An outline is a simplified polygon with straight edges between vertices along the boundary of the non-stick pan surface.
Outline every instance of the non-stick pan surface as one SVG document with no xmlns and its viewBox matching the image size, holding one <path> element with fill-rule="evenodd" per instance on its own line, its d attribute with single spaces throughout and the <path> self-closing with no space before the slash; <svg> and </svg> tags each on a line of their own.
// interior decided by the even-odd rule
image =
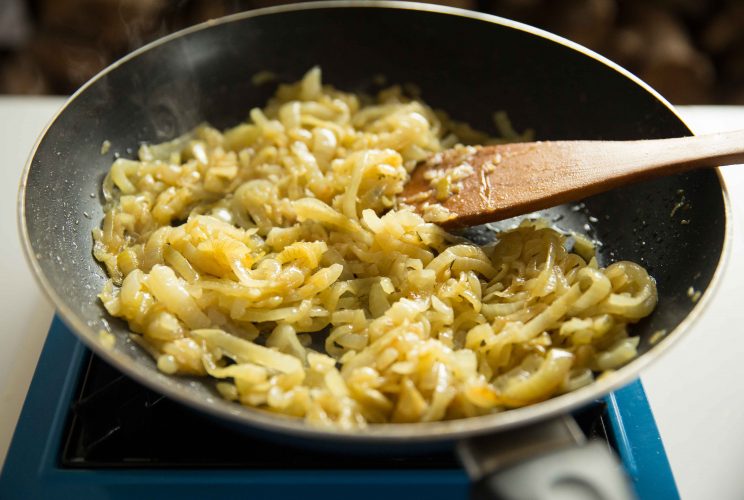
<svg viewBox="0 0 744 500">
<path fill-rule="evenodd" d="M 606 263 L 624 258 L 644 264 L 657 280 L 660 299 L 656 312 L 633 329 L 641 338 L 640 357 L 613 374 L 582 389 L 533 406 L 478 418 L 426 424 L 378 425 L 351 434 L 315 429 L 297 420 L 279 417 L 221 400 L 209 380 L 166 376 L 158 372 L 151 358 L 129 339 L 125 323 L 107 317 L 97 297 L 106 279 L 103 270 L 93 258 L 91 231 L 103 220 L 101 182 L 115 156 L 134 156 L 141 141 L 165 141 L 205 121 L 222 128 L 244 120 L 250 108 L 263 105 L 276 88 L 272 84 L 254 86 L 250 76 L 269 69 L 282 81 L 295 81 L 314 64 L 322 66 L 324 80 L 342 89 L 375 91 L 376 75 L 384 75 L 389 83 L 415 83 L 427 102 L 477 127 L 492 131 L 491 113 L 506 109 L 517 129 L 533 128 L 538 139 L 640 139 L 689 135 L 690 131 L 661 96 L 624 71 L 592 53 L 552 35 L 500 18 L 427 5 L 353 2 L 314 4 L 254 11 L 199 26 L 146 46 L 105 71 L 75 94 L 41 137 L 24 177 L 20 201 L 21 230 L 31 266 L 63 318 L 93 350 L 129 376 L 181 402 L 239 425 L 292 435 L 296 438 L 408 444 L 449 440 L 486 431 L 498 431 L 569 411 L 634 378 L 642 367 L 673 343 L 706 303 L 724 252 L 727 205 L 720 178 L 715 170 L 699 171 L 627 187 L 585 200 L 584 204 L 560 207 L 543 213 L 563 229 L 586 231 L 604 243 L 599 252 Z M 116 336 L 116 347 L 106 350 L 99 342 L 99 331 L 109 325 Z M 688 295 L 690 286 L 705 293 L 696 304 Z M 662 329 L 669 333 L 652 346 L 651 336 Z M 111 142 L 110 152 L 101 155 L 102 142 Z"/>
</svg>

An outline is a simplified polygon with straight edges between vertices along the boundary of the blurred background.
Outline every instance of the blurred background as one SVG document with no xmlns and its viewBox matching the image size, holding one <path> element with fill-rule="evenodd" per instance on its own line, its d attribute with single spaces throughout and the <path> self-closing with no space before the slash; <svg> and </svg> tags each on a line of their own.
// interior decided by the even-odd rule
<svg viewBox="0 0 744 500">
<path fill-rule="evenodd" d="M 584 45 L 615 61 L 641 77 L 675 104 L 744 104 L 744 0 L 439 0 L 431 2 L 496 14 L 543 28 Z M 173 31 L 213 18 L 250 9 L 288 3 L 280 0 L 0 0 L 0 94 L 69 94 L 110 63 L 140 46 Z"/>
</svg>

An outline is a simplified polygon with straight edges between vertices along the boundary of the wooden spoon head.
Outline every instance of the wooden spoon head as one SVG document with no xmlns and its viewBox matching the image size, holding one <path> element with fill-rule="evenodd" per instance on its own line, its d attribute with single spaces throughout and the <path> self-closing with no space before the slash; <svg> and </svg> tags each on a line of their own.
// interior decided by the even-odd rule
<svg viewBox="0 0 744 500">
<path fill-rule="evenodd" d="M 475 225 L 491 222 L 581 199 L 618 186 L 670 171 L 678 171 L 696 166 L 700 163 L 686 161 L 685 138 L 660 141 L 556 141 L 517 143 L 489 146 L 462 146 L 437 154 L 416 167 L 400 198 L 402 202 L 411 205 L 428 220 L 450 228 Z"/>
<path fill-rule="evenodd" d="M 561 201 L 552 199 L 551 175 L 546 175 L 545 169 L 560 160 L 560 149 L 545 149 L 546 143 L 519 143 L 489 146 L 460 146 L 437 154 L 419 164 L 412 174 L 400 197 L 402 202 L 411 206 L 429 220 L 445 227 L 458 227 L 474 225 L 507 218 L 556 204 Z"/>
</svg>

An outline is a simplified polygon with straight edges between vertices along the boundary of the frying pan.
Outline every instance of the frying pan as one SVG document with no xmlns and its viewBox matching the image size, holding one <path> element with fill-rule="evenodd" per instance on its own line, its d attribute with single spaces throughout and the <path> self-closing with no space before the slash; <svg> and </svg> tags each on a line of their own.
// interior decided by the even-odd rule
<svg viewBox="0 0 744 500">
<path fill-rule="evenodd" d="M 25 250 L 34 274 L 67 324 L 93 351 L 130 377 L 178 401 L 239 428 L 307 444 L 358 450 L 412 449 L 459 444 L 460 454 L 469 473 L 502 496 L 517 486 L 521 495 L 535 486 L 524 459 L 535 451 L 546 452 L 539 465 L 545 477 L 545 460 L 573 470 L 555 473 L 556 484 L 591 487 L 608 497 L 623 492 L 621 487 L 607 489 L 614 466 L 610 461 L 595 479 L 576 478 L 601 463 L 595 446 L 565 447 L 581 439 L 565 415 L 629 381 L 677 340 L 709 301 L 726 250 L 728 205 L 717 170 L 697 171 L 631 186 L 541 213 L 562 229 L 582 231 L 602 242 L 598 255 L 605 264 L 622 258 L 643 264 L 657 280 L 660 301 L 656 311 L 632 329 L 641 339 L 637 360 L 581 389 L 529 407 L 481 417 L 434 423 L 376 425 L 352 433 L 311 427 L 296 419 L 281 417 L 222 400 L 209 380 L 161 375 L 150 356 L 129 340 L 125 323 L 107 316 L 96 296 L 106 280 L 102 267 L 93 259 L 91 231 L 103 220 L 101 182 L 115 155 L 133 156 L 140 143 L 168 140 L 205 121 L 221 129 L 244 120 L 250 108 L 263 105 L 276 87 L 251 83 L 251 75 L 269 70 L 281 81 L 295 81 L 314 64 L 322 66 L 325 81 L 345 90 L 373 92 L 377 75 L 384 75 L 390 83 L 417 84 L 425 101 L 458 119 L 494 133 L 490 114 L 505 109 L 518 130 L 531 127 L 539 139 L 640 139 L 690 135 L 690 131 L 665 100 L 640 80 L 602 57 L 557 36 L 501 18 L 433 5 L 390 2 L 319 2 L 252 11 L 199 25 L 152 43 L 112 65 L 80 89 L 52 121 L 39 140 L 23 175 L 19 203 L 20 226 Z M 101 328 L 110 328 L 116 337 L 115 347 L 106 349 L 98 340 Z M 491 232 L 476 229 L 469 233 L 474 240 L 488 239 Z M 687 296 L 690 286 L 704 293 L 696 304 Z M 111 141 L 111 152 L 101 155 L 102 142 Z M 652 337 L 660 330 L 667 332 L 662 341 Z"/>
</svg>

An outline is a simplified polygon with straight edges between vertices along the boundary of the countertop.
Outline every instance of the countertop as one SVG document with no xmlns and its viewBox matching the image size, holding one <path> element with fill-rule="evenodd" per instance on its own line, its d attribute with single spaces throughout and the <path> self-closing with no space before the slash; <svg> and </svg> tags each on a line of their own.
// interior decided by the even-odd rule
<svg viewBox="0 0 744 500">
<path fill-rule="evenodd" d="M 732 213 L 733 236 L 728 261 L 720 283 L 703 314 L 676 346 L 643 372 L 642 379 L 664 443 L 682 499 L 739 498 L 744 492 L 744 405 L 744 395 L 740 383 L 744 376 L 744 306 L 744 224 L 744 167 L 730 166 L 721 169 L 728 190 Z M 38 288 L 24 259 L 17 234 L 16 203 L 20 175 L 29 153 L 44 126 L 65 101 L 60 97 L 0 97 L 0 234 L 3 247 L 0 272 L 6 284 L 0 290 L 0 310 L 6 326 L 0 336 L 0 465 L 1 467 L 54 311 Z M 678 111 L 696 133 L 701 133 L 744 128 L 744 107 L 680 106 Z"/>
</svg>

